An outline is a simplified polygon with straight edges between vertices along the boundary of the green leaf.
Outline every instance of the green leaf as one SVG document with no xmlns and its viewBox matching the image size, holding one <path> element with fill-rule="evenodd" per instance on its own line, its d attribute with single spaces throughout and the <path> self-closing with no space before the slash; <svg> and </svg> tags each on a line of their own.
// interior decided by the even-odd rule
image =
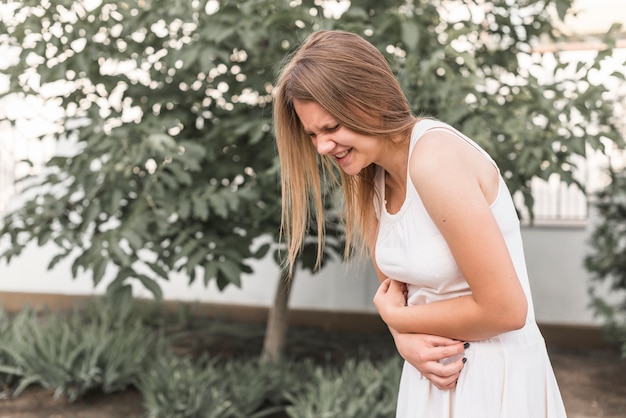
<svg viewBox="0 0 626 418">
<path fill-rule="evenodd" d="M 184 219 L 188 218 L 191 214 L 191 203 L 189 199 L 185 197 L 185 198 L 180 200 L 178 204 L 178 213 L 180 217 Z"/>
<path fill-rule="evenodd" d="M 160 277 L 166 279 L 167 279 L 168 275 L 166 271 L 157 263 L 159 262 L 146 262 L 146 265 L 155 273 Z"/>
<path fill-rule="evenodd" d="M 271 244 L 267 243 L 262 245 L 254 252 L 253 257 L 259 259 L 264 258 L 268 252 L 271 247 Z"/>
<path fill-rule="evenodd" d="M 174 149 L 176 145 L 176 141 L 169 135 L 161 133 L 151 133 L 147 138 L 148 143 L 149 143 L 151 148 L 159 152 L 163 153 L 170 150 Z"/>
<path fill-rule="evenodd" d="M 218 269 L 217 262 L 210 262 L 204 265 L 204 285 L 208 287 L 210 280 L 216 277 Z"/>
<path fill-rule="evenodd" d="M 227 279 L 229 283 L 233 284 L 239 287 L 241 286 L 241 277 L 240 279 L 241 271 L 240 266 L 230 260 L 226 259 L 218 262 L 218 269 L 223 273 L 225 278 Z"/>
<path fill-rule="evenodd" d="M 138 233 L 133 230 L 129 228 L 126 228 L 122 230 L 122 235 L 128 242 L 133 249 L 133 250 L 137 251 L 143 248 L 143 241 L 141 237 Z"/>
<path fill-rule="evenodd" d="M 40 246 L 44 246 L 49 240 L 51 238 L 52 232 L 50 229 L 44 229 L 46 230 L 42 231 L 38 237 L 38 242 L 36 243 Z"/>
<path fill-rule="evenodd" d="M 221 270 L 218 270 L 216 274 L 216 283 L 219 290 L 222 291 L 231 283 L 229 280 Z"/>
<path fill-rule="evenodd" d="M 416 50 L 419 40 L 419 28 L 416 22 L 412 20 L 405 20 L 401 22 L 402 34 L 402 40 L 405 44 L 409 50 Z"/>
<path fill-rule="evenodd" d="M 206 221 L 209 217 L 209 213 L 208 202 L 198 199 L 194 199 L 193 201 L 192 199 L 193 209 L 193 214 L 200 219 Z"/>
<path fill-rule="evenodd" d="M 68 252 L 63 252 L 54 256 L 49 263 L 47 267 L 48 271 L 54 268 L 57 264 L 68 256 Z"/>
<path fill-rule="evenodd" d="M 137 277 L 145 288 L 151 292 L 157 301 L 163 301 L 163 293 L 157 281 L 143 274 L 139 274 Z"/>
<path fill-rule="evenodd" d="M 229 213 L 226 201 L 223 197 L 223 194 L 214 194 L 210 196 L 209 195 L 208 200 L 211 205 L 213 209 L 220 217 L 224 218 L 228 218 Z"/>
<path fill-rule="evenodd" d="M 108 260 L 104 258 L 101 258 L 95 262 L 93 269 L 93 274 L 92 278 L 93 280 L 94 286 L 96 286 L 100 283 L 106 272 L 107 267 L 108 263 Z"/>
<path fill-rule="evenodd" d="M 131 262 L 130 257 L 126 253 L 119 245 L 114 236 L 113 238 L 107 241 L 108 245 L 109 253 L 121 266 L 126 267 L 130 266 Z"/>
</svg>

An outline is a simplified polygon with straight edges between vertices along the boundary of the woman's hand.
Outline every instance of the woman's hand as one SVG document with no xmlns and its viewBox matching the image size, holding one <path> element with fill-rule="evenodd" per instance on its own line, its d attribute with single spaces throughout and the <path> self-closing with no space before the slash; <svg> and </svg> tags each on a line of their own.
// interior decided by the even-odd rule
<svg viewBox="0 0 626 418">
<path fill-rule="evenodd" d="M 386 324 L 392 328 L 394 328 L 393 319 L 393 313 L 396 309 L 406 307 L 407 301 L 407 289 L 406 284 L 389 278 L 386 278 L 380 285 L 373 299 L 374 304 L 381 317 Z"/>
<path fill-rule="evenodd" d="M 413 333 L 400 333 L 393 328 L 393 321 L 394 311 L 401 309 L 406 309 L 407 297 L 407 288 L 404 283 L 388 278 L 380 285 L 374 297 L 374 303 L 381 317 L 390 328 L 399 354 L 439 389 L 445 390 L 454 388 L 465 362 L 464 357 L 465 343 L 448 338 L 433 335 Z M 454 361 L 448 362 L 440 360 L 455 357 Z"/>
<path fill-rule="evenodd" d="M 419 371 L 423 376 L 434 384 L 438 388 L 442 390 L 448 390 L 456 387 L 456 383 L 465 364 L 464 350 L 469 345 L 463 342 L 443 337 L 424 334 L 400 333 L 392 329 L 391 330 L 398 352 L 405 360 Z M 447 364 L 443 364 L 440 360 L 446 358 L 458 356 L 458 359 Z"/>
</svg>

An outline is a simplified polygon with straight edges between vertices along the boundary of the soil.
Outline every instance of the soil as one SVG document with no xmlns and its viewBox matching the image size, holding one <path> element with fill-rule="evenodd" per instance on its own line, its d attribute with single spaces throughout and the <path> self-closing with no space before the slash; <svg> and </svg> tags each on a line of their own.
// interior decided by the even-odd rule
<svg viewBox="0 0 626 418">
<path fill-rule="evenodd" d="M 626 359 L 622 359 L 616 349 L 576 349 L 565 347 L 549 346 L 549 353 L 562 394 L 569 418 L 626 418 Z M 63 399 L 54 399 L 49 391 L 33 385 L 17 398 L 0 400 L 0 418 L 139 418 L 145 416 L 140 393 L 132 388 L 112 394 L 91 393 L 72 404 Z M 309 357 L 340 362 L 348 357 L 365 353 L 372 357 L 387 356 L 393 354 L 393 344 L 388 334 L 341 334 L 307 328 L 289 330 L 286 351 L 291 358 Z M 242 338 L 241 330 L 235 333 L 205 334 L 179 341 L 179 350 L 197 352 L 205 350 L 231 356 L 259 353 L 262 342 L 262 330 L 259 326 L 245 330 L 247 337 Z"/>
</svg>

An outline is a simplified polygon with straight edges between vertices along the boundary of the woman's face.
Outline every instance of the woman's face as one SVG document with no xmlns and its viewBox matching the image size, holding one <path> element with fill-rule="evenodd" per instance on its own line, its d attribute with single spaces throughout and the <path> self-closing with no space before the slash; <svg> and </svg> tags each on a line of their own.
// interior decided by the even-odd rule
<svg viewBox="0 0 626 418">
<path fill-rule="evenodd" d="M 376 137 L 359 134 L 341 125 L 325 110 L 317 102 L 294 100 L 294 109 L 305 131 L 309 136 L 320 155 L 327 155 L 333 158 L 346 174 L 351 175 L 357 174 L 364 168 L 375 162 L 380 154 L 382 141 Z"/>
</svg>

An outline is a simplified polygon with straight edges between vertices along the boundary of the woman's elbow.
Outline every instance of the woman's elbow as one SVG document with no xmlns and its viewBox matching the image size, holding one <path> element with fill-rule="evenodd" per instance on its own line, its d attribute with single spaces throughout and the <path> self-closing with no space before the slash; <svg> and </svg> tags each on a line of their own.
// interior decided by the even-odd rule
<svg viewBox="0 0 626 418">
<path fill-rule="evenodd" d="M 528 311 L 528 303 L 526 298 L 523 294 L 523 296 L 513 303 L 508 304 L 506 311 L 503 316 L 506 318 L 503 324 L 507 331 L 511 331 L 518 330 L 524 327 L 526 323 Z"/>
</svg>

